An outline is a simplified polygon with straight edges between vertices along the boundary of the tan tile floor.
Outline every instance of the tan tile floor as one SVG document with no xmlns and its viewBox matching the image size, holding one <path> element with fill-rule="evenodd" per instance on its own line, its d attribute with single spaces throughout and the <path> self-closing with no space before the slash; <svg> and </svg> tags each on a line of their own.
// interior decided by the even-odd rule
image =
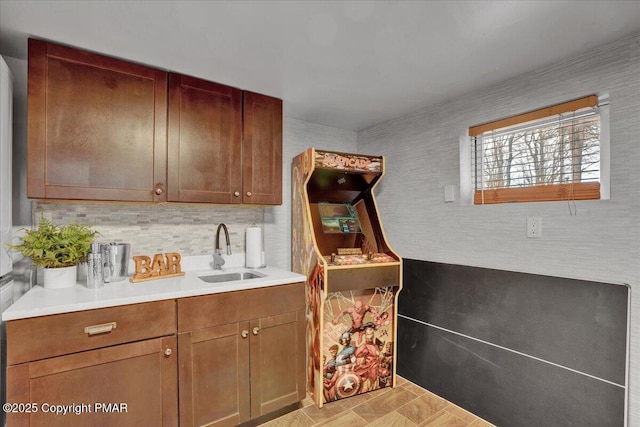
<svg viewBox="0 0 640 427">
<path fill-rule="evenodd" d="M 441 398 L 398 376 L 397 387 L 393 389 L 383 389 L 324 405 L 322 409 L 318 409 L 309 398 L 302 401 L 304 407 L 261 425 L 267 427 L 309 427 L 313 426 L 346 427 L 371 426 L 380 427 L 406 427 L 418 426 L 441 427 L 491 427 L 491 424 Z"/>
</svg>

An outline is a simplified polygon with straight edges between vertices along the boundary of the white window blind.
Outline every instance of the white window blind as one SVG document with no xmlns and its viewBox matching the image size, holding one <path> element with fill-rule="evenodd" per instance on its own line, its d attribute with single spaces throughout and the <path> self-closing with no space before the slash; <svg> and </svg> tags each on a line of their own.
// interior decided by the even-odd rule
<svg viewBox="0 0 640 427">
<path fill-rule="evenodd" d="M 599 108 L 596 95 L 576 100 L 474 127 L 469 129 L 472 145 L 472 174 L 475 189 L 474 204 L 539 201 L 600 199 L 600 136 L 601 132 Z"/>
</svg>

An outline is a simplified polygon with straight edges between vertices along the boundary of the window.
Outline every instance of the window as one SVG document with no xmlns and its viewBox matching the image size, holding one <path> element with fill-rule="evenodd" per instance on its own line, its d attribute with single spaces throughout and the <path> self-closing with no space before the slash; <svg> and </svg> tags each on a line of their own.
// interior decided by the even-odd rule
<svg viewBox="0 0 640 427">
<path fill-rule="evenodd" d="M 482 204 L 518 202 L 600 199 L 603 171 L 608 172 L 601 159 L 608 158 L 603 147 L 608 149 L 608 144 L 603 144 L 603 140 L 608 139 L 608 132 L 603 132 L 602 116 L 608 117 L 608 109 L 603 116 L 603 102 L 599 107 L 597 95 L 587 97 L 523 114 L 473 127 L 468 130 L 471 142 L 472 166 L 471 176 L 474 184 L 473 204 Z"/>
</svg>

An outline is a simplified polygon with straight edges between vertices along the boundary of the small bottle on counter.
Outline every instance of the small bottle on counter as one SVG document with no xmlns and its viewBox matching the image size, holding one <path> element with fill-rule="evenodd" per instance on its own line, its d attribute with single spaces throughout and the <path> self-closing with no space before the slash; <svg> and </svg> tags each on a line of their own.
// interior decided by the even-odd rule
<svg viewBox="0 0 640 427">
<path fill-rule="evenodd" d="M 100 288 L 104 286 L 103 266 L 101 250 L 99 243 L 92 243 L 90 252 L 87 257 L 87 288 L 95 289 L 96 288 Z"/>
</svg>

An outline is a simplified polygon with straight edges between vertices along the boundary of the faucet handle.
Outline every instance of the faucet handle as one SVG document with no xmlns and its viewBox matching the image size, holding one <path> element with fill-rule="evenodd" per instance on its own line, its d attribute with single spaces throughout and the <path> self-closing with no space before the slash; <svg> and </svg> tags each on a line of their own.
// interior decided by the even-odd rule
<svg viewBox="0 0 640 427">
<path fill-rule="evenodd" d="M 213 266 L 214 270 L 220 270 L 223 264 L 224 266 L 225 262 L 225 261 L 219 252 L 219 250 L 216 250 L 216 253 L 213 254 Z"/>
</svg>

